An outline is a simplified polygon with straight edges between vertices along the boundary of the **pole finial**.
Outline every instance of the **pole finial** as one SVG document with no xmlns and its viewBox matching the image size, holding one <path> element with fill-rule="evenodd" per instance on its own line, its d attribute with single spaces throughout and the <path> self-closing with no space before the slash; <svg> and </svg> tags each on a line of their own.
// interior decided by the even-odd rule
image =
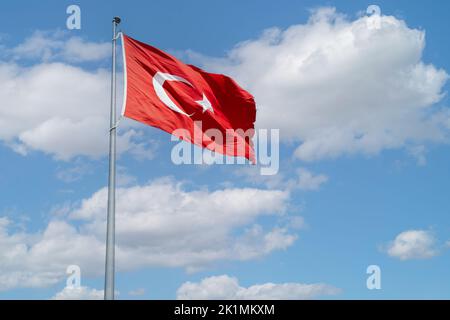
<svg viewBox="0 0 450 320">
<path fill-rule="evenodd" d="M 113 19 L 113 22 L 117 24 L 120 24 L 121 22 L 121 18 L 117 16 L 116 15 Z"/>
</svg>

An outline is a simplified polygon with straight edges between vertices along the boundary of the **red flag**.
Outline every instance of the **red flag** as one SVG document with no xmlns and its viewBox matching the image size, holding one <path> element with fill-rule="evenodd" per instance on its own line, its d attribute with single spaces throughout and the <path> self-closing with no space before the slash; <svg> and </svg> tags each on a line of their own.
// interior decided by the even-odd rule
<svg viewBox="0 0 450 320">
<path fill-rule="evenodd" d="M 256 114 L 256 108 L 253 96 L 243 89 L 232 78 L 219 74 L 208 73 L 192 65 L 185 64 L 174 57 L 156 48 L 122 34 L 125 78 L 124 116 L 160 129 L 175 135 L 184 140 L 201 146 L 222 154 L 233 156 L 241 156 L 255 162 L 253 144 L 251 139 L 254 133 L 254 125 Z M 178 129 L 182 129 L 189 134 L 180 134 Z M 220 132 L 223 138 L 217 137 Z"/>
</svg>

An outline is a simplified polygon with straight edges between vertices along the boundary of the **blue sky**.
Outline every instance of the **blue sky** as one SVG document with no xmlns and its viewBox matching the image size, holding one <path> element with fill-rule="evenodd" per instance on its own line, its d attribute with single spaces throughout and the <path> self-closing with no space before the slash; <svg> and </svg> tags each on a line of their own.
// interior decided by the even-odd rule
<svg viewBox="0 0 450 320">
<path fill-rule="evenodd" d="M 0 92 L 0 155 L 0 299 L 47 299 L 58 295 L 65 298 L 66 266 L 77 263 L 81 268 L 82 298 L 102 296 L 103 276 L 104 188 L 107 182 L 107 137 L 111 18 L 118 14 L 122 19 L 121 29 L 130 36 L 173 53 L 208 70 L 227 73 L 253 93 L 258 105 L 257 127 L 280 129 L 281 138 L 279 175 L 261 178 L 248 166 L 217 166 L 173 165 L 169 156 L 174 143 L 167 134 L 125 119 L 121 124 L 122 145 L 118 162 L 120 187 L 118 211 L 125 212 L 117 239 L 119 248 L 117 287 L 120 299 L 143 299 L 271 297 L 282 298 L 365 299 L 444 299 L 450 297 L 450 283 L 447 274 L 450 263 L 450 199 L 448 195 L 450 126 L 447 73 L 450 69 L 450 47 L 446 33 L 450 26 L 447 1 L 397 1 L 244 1 L 151 1 L 76 1 L 9 1 L 2 4 L 0 44 L 0 78 L 6 85 Z M 381 7 L 381 30 L 364 30 L 365 10 L 371 3 Z M 66 30 L 66 7 L 72 3 L 81 7 L 81 30 Z M 366 289 L 366 267 L 377 264 L 381 269 L 381 290 Z M 265 78 L 277 79 L 273 86 L 268 86 Z M 276 27 L 271 35 L 263 30 Z"/>
</svg>

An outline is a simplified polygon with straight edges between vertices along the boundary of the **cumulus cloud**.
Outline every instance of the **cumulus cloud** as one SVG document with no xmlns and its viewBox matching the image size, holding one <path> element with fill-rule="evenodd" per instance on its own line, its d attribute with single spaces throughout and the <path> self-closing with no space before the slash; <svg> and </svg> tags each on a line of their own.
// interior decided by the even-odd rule
<svg viewBox="0 0 450 320">
<path fill-rule="evenodd" d="M 54 295 L 51 299 L 54 300 L 103 300 L 104 296 L 104 290 L 98 290 L 94 288 L 85 287 L 84 285 L 79 287 L 66 287 L 62 290 Z"/>
<path fill-rule="evenodd" d="M 13 61 L 0 61 L 0 80 L 2 84 L 0 91 L 0 140 L 17 152 L 24 155 L 33 150 L 43 151 L 59 160 L 69 160 L 77 156 L 86 156 L 95 159 L 107 154 L 108 146 L 110 85 L 110 73 L 103 69 L 89 70 L 67 63 L 65 58 L 72 57 L 64 52 L 61 62 L 54 59 L 39 60 L 34 64 L 23 66 Z M 129 151 L 138 158 L 153 158 L 153 148 L 149 142 L 145 141 L 141 131 L 136 129 L 129 122 L 121 122 L 117 144 L 119 153 Z M 36 52 L 36 59 L 44 59 L 49 49 L 51 58 L 54 54 L 51 48 L 56 47 L 60 50 L 59 45 L 47 45 L 55 40 L 39 34 L 13 50 L 22 57 Z M 100 59 L 105 56 L 89 53 L 96 43 L 77 43 L 82 40 L 71 38 L 58 39 L 58 43 L 64 44 L 64 50 L 69 50 L 75 60 L 75 56 L 84 61 L 90 57 Z M 84 57 L 70 49 L 79 45 L 82 49 Z M 33 42 L 44 43 L 40 45 Z"/>
<path fill-rule="evenodd" d="M 281 215 L 285 210 L 289 195 L 287 191 L 273 190 L 263 190 L 251 188 L 237 188 L 212 191 L 202 190 L 184 191 L 182 184 L 162 178 L 147 185 L 118 189 L 117 205 L 116 232 L 119 252 L 123 249 L 124 258 L 128 267 L 137 267 L 143 264 L 151 265 L 182 266 L 193 268 L 221 259 L 233 259 L 244 260 L 264 255 L 278 249 L 284 249 L 294 242 L 295 236 L 288 233 L 287 229 L 281 227 L 266 231 L 254 221 L 261 215 Z M 71 214 L 71 218 L 88 221 L 83 228 L 85 232 L 102 238 L 104 234 L 107 189 L 103 188 L 91 197 L 83 201 L 80 208 Z M 242 233 L 233 238 L 229 232 L 234 229 L 243 227 Z"/>
<path fill-rule="evenodd" d="M 277 28 L 268 29 L 258 38 L 242 42 L 232 49 L 225 58 L 213 58 L 190 52 L 190 56 L 194 62 L 200 63 L 207 69 L 230 74 L 253 93 L 258 104 L 257 125 L 262 128 L 280 128 L 281 137 L 286 141 L 294 141 L 299 144 L 295 152 L 297 158 L 306 161 L 337 157 L 346 154 L 375 154 L 385 149 L 398 148 L 418 145 L 428 142 L 448 142 L 449 110 L 438 110 L 432 107 L 443 98 L 443 87 L 448 78 L 447 72 L 421 60 L 425 45 L 425 31 L 409 28 L 405 22 L 392 16 L 380 16 L 380 28 L 368 28 L 368 17 L 361 17 L 353 21 L 329 7 L 313 11 L 308 23 L 291 26 L 284 30 Z"/>
<path fill-rule="evenodd" d="M 248 300 L 267 300 L 290 299 L 310 299 L 326 295 L 334 295 L 339 293 L 340 289 L 334 287 L 326 284 L 317 283 L 313 284 L 291 283 L 285 283 L 279 284 L 269 283 L 253 285 L 249 287 L 243 287 L 239 285 L 238 279 L 227 275 L 222 275 L 206 278 L 197 283 L 189 282 L 184 283 L 177 291 L 177 299 L 183 300 L 198 299 L 225 299 Z"/>
<path fill-rule="evenodd" d="M 401 233 L 389 244 L 387 248 L 387 252 L 389 256 L 397 258 L 401 260 L 420 259 L 426 259 L 431 258 L 437 255 L 438 251 L 436 247 L 436 240 L 434 236 L 431 231 L 421 230 L 409 230 Z"/>
<path fill-rule="evenodd" d="M 258 219 L 263 216 L 271 217 L 276 221 L 284 215 L 289 197 L 288 192 L 277 190 L 264 190 L 252 188 L 233 188 L 211 191 L 204 189 L 188 190 L 181 184 L 166 178 L 144 185 L 117 189 L 116 234 L 116 245 L 117 267 L 119 271 L 132 270 L 149 266 L 180 267 L 190 271 L 198 270 L 219 261 L 230 260 L 248 260 L 267 255 L 274 251 L 285 249 L 294 243 L 297 237 L 288 227 L 278 226 L 271 228 L 265 228 L 258 224 Z M 103 188 L 85 200 L 77 207 L 71 210 L 66 218 L 59 216 L 53 217 L 43 231 L 32 233 L 16 230 L 13 221 L 6 218 L 0 218 L 0 290 L 6 290 L 17 287 L 41 287 L 53 285 L 65 277 L 65 271 L 68 265 L 79 265 L 83 276 L 100 276 L 103 272 L 104 260 L 105 220 L 107 189 Z"/>
<path fill-rule="evenodd" d="M 104 245 L 96 238 L 90 235 L 80 234 L 75 227 L 61 220 L 52 220 L 42 232 L 30 233 L 15 230 L 13 221 L 6 218 L 0 218 L 0 273 L 0 290 L 6 290 L 17 287 L 43 287 L 53 285 L 65 277 L 65 271 L 68 265 L 77 264 L 82 261 L 83 269 L 90 270 L 101 267 L 104 262 Z M 100 269 L 96 272 L 101 273 Z"/>
</svg>

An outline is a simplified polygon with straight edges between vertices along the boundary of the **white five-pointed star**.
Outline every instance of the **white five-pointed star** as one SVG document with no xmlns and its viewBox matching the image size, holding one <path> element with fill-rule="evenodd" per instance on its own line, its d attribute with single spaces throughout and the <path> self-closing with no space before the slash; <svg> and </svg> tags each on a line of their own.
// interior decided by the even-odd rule
<svg viewBox="0 0 450 320">
<path fill-rule="evenodd" d="M 207 98 L 203 92 L 203 98 L 202 100 L 194 101 L 203 107 L 203 113 L 208 110 L 209 110 L 214 113 L 213 107 L 212 106 L 210 102 Z"/>
</svg>

